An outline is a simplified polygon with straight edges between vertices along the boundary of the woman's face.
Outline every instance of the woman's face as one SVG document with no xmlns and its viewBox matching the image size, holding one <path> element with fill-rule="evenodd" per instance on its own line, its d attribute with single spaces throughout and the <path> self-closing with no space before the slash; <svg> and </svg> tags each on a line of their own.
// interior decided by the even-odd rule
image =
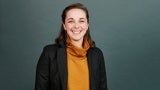
<svg viewBox="0 0 160 90">
<path fill-rule="evenodd" d="M 73 9 L 69 10 L 66 14 L 65 23 L 64 21 L 63 26 L 71 40 L 72 41 L 83 41 L 83 38 L 86 33 L 86 32 L 88 29 L 89 25 L 88 21 L 86 17 L 86 14 L 83 10 L 79 9 Z"/>
</svg>

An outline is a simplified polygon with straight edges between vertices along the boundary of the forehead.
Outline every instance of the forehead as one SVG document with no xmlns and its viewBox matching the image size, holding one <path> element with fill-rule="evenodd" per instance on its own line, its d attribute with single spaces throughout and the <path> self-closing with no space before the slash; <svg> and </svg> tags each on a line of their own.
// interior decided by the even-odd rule
<svg viewBox="0 0 160 90">
<path fill-rule="evenodd" d="M 66 18 L 86 18 L 86 12 L 84 10 L 80 9 L 73 9 L 69 10 L 66 14 Z"/>
</svg>

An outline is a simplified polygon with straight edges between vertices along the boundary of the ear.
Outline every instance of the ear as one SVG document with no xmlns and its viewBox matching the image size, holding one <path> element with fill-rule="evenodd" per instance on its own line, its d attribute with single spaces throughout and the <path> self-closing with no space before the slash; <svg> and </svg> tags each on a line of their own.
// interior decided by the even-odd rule
<svg viewBox="0 0 160 90">
<path fill-rule="evenodd" d="M 88 22 L 87 27 L 87 31 L 89 29 L 89 25 L 90 25 Z"/>
<path fill-rule="evenodd" d="M 62 23 L 64 30 L 66 30 L 66 27 L 64 23 Z"/>
</svg>

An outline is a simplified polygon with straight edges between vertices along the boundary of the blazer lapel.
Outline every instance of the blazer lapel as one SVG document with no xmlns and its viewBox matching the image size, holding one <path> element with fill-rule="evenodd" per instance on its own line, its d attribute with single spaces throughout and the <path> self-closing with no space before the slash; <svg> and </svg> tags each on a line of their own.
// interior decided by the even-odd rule
<svg viewBox="0 0 160 90">
<path fill-rule="evenodd" d="M 98 66 L 94 64 L 96 64 L 95 59 L 96 61 L 96 56 L 94 55 L 96 55 L 92 49 L 89 49 L 87 54 L 88 60 L 88 65 L 90 78 L 90 88 L 91 90 L 95 90 L 96 84 L 95 83 L 95 79 L 94 79 L 96 74 L 95 69 L 96 66 Z"/>
<path fill-rule="evenodd" d="M 67 73 L 67 59 L 66 52 L 65 48 L 59 48 L 57 52 L 57 58 L 58 66 L 60 77 L 62 84 L 62 88 L 63 90 L 67 90 L 67 76 L 68 78 Z"/>
</svg>

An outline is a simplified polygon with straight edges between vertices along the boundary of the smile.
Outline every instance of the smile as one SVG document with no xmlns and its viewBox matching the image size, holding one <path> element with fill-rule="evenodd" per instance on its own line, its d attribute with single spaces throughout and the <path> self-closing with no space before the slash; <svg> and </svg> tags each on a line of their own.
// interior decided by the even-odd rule
<svg viewBox="0 0 160 90">
<path fill-rule="evenodd" d="M 80 34 L 81 31 L 72 31 L 74 35 L 75 34 Z"/>
</svg>

